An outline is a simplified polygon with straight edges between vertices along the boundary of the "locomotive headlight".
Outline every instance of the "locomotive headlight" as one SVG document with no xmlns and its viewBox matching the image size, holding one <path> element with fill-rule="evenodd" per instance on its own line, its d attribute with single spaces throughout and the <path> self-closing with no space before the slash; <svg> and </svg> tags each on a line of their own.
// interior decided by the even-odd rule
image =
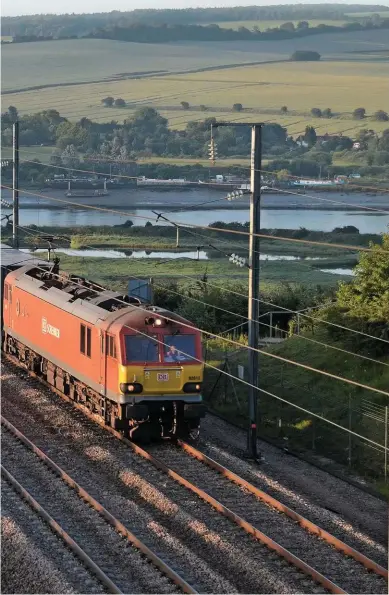
<svg viewBox="0 0 389 595">
<path fill-rule="evenodd" d="M 185 383 L 183 387 L 183 391 L 187 393 L 197 393 L 201 392 L 202 386 L 200 383 Z"/>
<path fill-rule="evenodd" d="M 148 316 L 145 320 L 145 324 L 147 325 L 151 325 L 154 327 L 161 327 L 163 324 L 163 320 L 159 318 L 149 317 Z"/>
<path fill-rule="evenodd" d="M 141 393 L 143 389 L 143 386 L 139 383 L 121 383 L 120 386 L 120 391 L 124 394 L 137 393 Z"/>
</svg>

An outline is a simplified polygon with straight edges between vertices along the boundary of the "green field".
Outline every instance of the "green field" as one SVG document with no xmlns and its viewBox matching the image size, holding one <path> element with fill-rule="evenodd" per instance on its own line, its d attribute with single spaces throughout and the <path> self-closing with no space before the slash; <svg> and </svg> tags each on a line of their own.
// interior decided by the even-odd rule
<svg viewBox="0 0 389 595">
<path fill-rule="evenodd" d="M 258 119 L 275 121 L 288 128 L 289 134 L 297 135 L 311 124 L 323 134 L 348 131 L 351 136 L 361 127 L 368 127 L 380 132 L 389 126 L 386 122 L 374 122 L 370 116 L 378 109 L 386 110 L 389 93 L 389 36 L 386 30 L 315 35 L 307 39 L 256 42 L 151 44 L 139 44 L 102 40 L 73 40 L 3 45 L 2 53 L 3 106 L 15 105 L 22 114 L 53 108 L 74 121 L 86 116 L 97 122 L 115 120 L 122 122 L 141 106 L 153 106 L 168 118 L 171 127 L 182 130 L 191 119 L 200 121 L 207 117 L 244 121 Z M 299 48 L 318 50 L 324 58 L 318 63 L 288 62 L 291 52 Z M 104 108 L 100 100 L 109 95 L 123 98 L 127 104 L 125 108 Z M 311 118 L 311 107 L 331 108 L 336 117 L 329 120 Z M 351 112 L 360 105 L 366 108 L 369 117 L 363 122 L 351 120 Z M 241 103 L 245 110 L 237 115 L 231 110 L 234 103 Z M 279 111 L 282 105 L 288 106 L 288 115 L 281 115 Z M 188 101 L 190 109 L 182 110 L 181 101 Z"/>
<path fill-rule="evenodd" d="M 2 47 L 2 91 L 26 90 L 32 87 L 46 87 L 84 83 L 131 79 L 141 76 L 149 77 L 158 75 L 206 70 L 247 63 L 286 60 L 295 50 L 308 49 L 318 51 L 325 59 L 337 58 L 345 59 L 350 52 L 389 50 L 389 41 L 386 29 L 373 31 L 332 33 L 315 35 L 306 39 L 302 38 L 276 41 L 240 42 L 180 42 L 168 44 L 139 44 L 135 43 L 93 39 L 61 40 L 49 42 L 6 44 Z M 66 89 L 67 98 L 71 100 L 71 89 Z"/>
<path fill-rule="evenodd" d="M 120 122 L 131 116 L 136 108 L 145 105 L 153 106 L 167 117 L 172 128 L 183 129 L 189 120 L 202 120 L 206 117 L 252 121 L 254 113 L 256 118 L 275 121 L 288 128 L 288 132 L 295 135 L 303 131 L 306 125 L 313 125 L 326 134 L 350 129 L 350 134 L 362 127 L 369 127 L 379 132 L 388 127 L 387 122 L 375 122 L 369 117 L 363 122 L 352 120 L 351 113 L 356 107 L 365 106 L 368 115 L 379 109 L 386 109 L 385 98 L 389 96 L 389 62 L 328 61 L 317 63 L 290 63 L 266 64 L 218 70 L 211 73 L 195 73 L 153 78 L 80 85 L 72 87 L 53 87 L 47 89 L 9 94 L 2 98 L 6 105 L 15 105 L 21 113 L 30 113 L 46 108 L 55 108 L 63 115 L 74 120 L 86 116 L 100 122 L 116 119 Z M 104 108 L 100 101 L 108 95 L 124 98 L 127 103 L 126 108 Z M 336 117 L 329 120 L 312 118 L 310 111 L 312 107 L 331 108 Z M 233 103 L 242 103 L 246 111 L 237 114 L 231 111 Z M 282 116 L 279 112 L 281 105 L 288 105 L 288 114 Z M 182 110 L 180 101 L 189 101 L 190 110 Z M 200 105 L 205 105 L 208 111 L 201 111 Z"/>
</svg>

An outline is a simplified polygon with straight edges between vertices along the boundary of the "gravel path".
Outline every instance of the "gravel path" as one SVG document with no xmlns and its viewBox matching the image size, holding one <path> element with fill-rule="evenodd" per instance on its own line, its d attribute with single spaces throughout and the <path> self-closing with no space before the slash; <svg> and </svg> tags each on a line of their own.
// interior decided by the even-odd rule
<svg viewBox="0 0 389 595">
<path fill-rule="evenodd" d="M 341 587 L 348 593 L 366 593 L 378 594 L 387 592 L 387 585 L 385 579 L 373 573 L 369 572 L 359 563 L 353 559 L 346 556 L 324 541 L 309 533 L 290 518 L 257 499 L 253 494 L 225 478 L 198 460 L 190 456 L 180 449 L 168 444 L 146 449 L 151 453 L 185 478 L 205 491 L 235 513 L 249 522 L 299 558 L 303 560 L 333 582 Z"/>
<path fill-rule="evenodd" d="M 2 480 L 2 550 L 1 554 L 2 566 L 1 571 L 2 593 L 55 593 L 59 594 L 84 593 L 105 593 L 104 588 L 73 554 L 65 545 L 63 541 L 54 534 L 48 526 L 11 487 L 6 480 Z"/>
<path fill-rule="evenodd" d="M 7 365 L 7 372 L 3 377 L 3 414 L 51 457 L 98 500 L 201 593 L 322 593 L 323 589 L 270 551 L 184 488 L 132 452 L 129 448 L 42 387 L 32 388 L 31 380 L 22 378 Z"/>
<path fill-rule="evenodd" d="M 248 473 L 247 479 L 262 489 L 343 540 L 373 559 L 385 566 L 387 561 L 388 526 L 387 521 L 387 503 L 308 463 L 288 454 L 266 442 L 258 441 L 258 449 L 264 454 L 264 461 L 259 466 L 255 466 L 242 459 L 246 446 L 246 432 L 237 428 L 215 416 L 209 414 L 202 423 L 200 448 L 208 455 L 243 476 Z"/>
</svg>

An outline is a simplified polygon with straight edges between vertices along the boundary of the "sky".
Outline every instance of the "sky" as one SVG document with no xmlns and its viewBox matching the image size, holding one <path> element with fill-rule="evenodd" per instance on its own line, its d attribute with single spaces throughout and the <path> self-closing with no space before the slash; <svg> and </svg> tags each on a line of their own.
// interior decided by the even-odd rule
<svg viewBox="0 0 389 595">
<path fill-rule="evenodd" d="M 33 2 L 30 0 L 3 0 L 1 12 L 3 16 L 15 16 L 25 14 L 37 14 L 54 13 L 58 14 L 67 13 L 81 13 L 106 12 L 108 7 L 111 10 L 117 10 L 126 11 L 138 8 L 160 8 L 172 8 L 219 7 L 248 6 L 252 5 L 263 6 L 286 4 L 323 3 L 323 0 L 309 0 L 305 2 L 298 0 L 294 3 L 293 0 L 267 0 L 260 2 L 253 0 L 132 0 L 115 0 L 107 5 L 106 0 L 55 0 L 36 0 Z M 340 3 L 352 3 L 388 5 L 388 0 L 378 1 L 380 0 L 337 0 Z"/>
</svg>

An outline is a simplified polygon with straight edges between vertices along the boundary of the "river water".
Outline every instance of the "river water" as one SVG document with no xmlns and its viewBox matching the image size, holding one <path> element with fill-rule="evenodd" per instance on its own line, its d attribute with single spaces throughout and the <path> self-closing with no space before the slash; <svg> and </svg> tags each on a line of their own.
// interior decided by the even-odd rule
<svg viewBox="0 0 389 595">
<path fill-rule="evenodd" d="M 66 198 L 63 191 L 50 190 L 45 193 L 33 190 L 29 194 L 21 192 L 20 199 L 20 225 L 55 226 L 69 227 L 80 226 L 119 225 L 130 219 L 137 225 L 143 225 L 148 221 L 155 223 L 156 216 L 152 211 L 164 212 L 169 219 L 182 224 L 188 223 L 206 226 L 217 221 L 245 223 L 249 220 L 248 199 L 244 197 L 231 203 L 225 200 L 225 193 L 209 189 L 161 192 L 145 189 L 113 190 L 110 196 L 102 198 Z M 290 229 L 304 227 L 311 230 L 331 231 L 335 226 L 354 225 L 363 233 L 381 233 L 388 230 L 389 222 L 389 195 L 371 195 L 359 193 L 316 193 L 312 191 L 307 195 L 264 195 L 262 199 L 261 228 Z M 363 210 L 357 210 L 357 204 L 376 209 L 388 210 L 388 213 Z M 2 191 L 2 197 L 10 202 L 12 197 L 9 191 Z M 89 207 L 105 207 L 107 212 Z M 3 215 L 11 211 L 3 206 Z M 120 214 L 112 213 L 110 209 L 120 211 Z M 160 219 L 159 224 L 169 224 Z"/>
</svg>

